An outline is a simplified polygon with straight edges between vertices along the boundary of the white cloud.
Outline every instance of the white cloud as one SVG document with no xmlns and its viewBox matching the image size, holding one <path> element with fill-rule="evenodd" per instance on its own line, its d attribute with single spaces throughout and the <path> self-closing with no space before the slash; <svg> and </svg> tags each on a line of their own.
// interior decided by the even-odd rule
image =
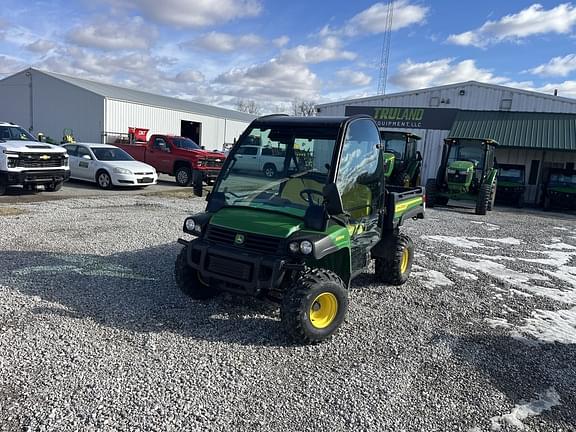
<svg viewBox="0 0 576 432">
<path fill-rule="evenodd" d="M 576 70 L 576 54 L 569 54 L 563 57 L 555 57 L 551 59 L 548 63 L 540 65 L 534 68 L 529 70 L 530 73 L 538 75 L 547 76 L 560 76 L 564 77 L 571 73 L 572 71 Z"/>
<path fill-rule="evenodd" d="M 147 23 L 140 17 L 135 17 L 125 20 L 115 20 L 111 21 L 103 18 L 97 19 L 92 24 L 82 24 L 75 27 L 68 33 L 68 40 L 71 42 L 80 46 L 111 50 L 130 49 L 147 49 L 158 36 L 158 32 L 154 27 Z"/>
<path fill-rule="evenodd" d="M 372 77 L 368 75 L 361 71 L 356 71 L 348 69 L 342 69 L 338 71 L 337 70 L 336 75 L 342 83 L 347 85 L 360 87 L 369 85 L 372 81 Z"/>
<path fill-rule="evenodd" d="M 275 46 L 281 48 L 288 44 L 288 43 L 290 40 L 290 38 L 288 36 L 284 35 L 282 36 L 277 38 L 272 41 Z"/>
<path fill-rule="evenodd" d="M 296 47 L 284 50 L 281 55 L 280 59 L 285 62 L 292 63 L 306 63 L 311 64 L 339 60 L 354 60 L 357 56 L 354 52 L 343 50 L 341 41 L 337 37 L 331 36 L 327 36 L 322 39 L 321 45 L 315 46 L 299 45 Z"/>
<path fill-rule="evenodd" d="M 259 0 L 167 0 L 160 1 L 154 0 L 103 0 L 119 8 L 126 8 L 138 11 L 152 20 L 166 24 L 170 24 L 182 27 L 198 28 L 222 24 L 238 18 L 254 17 L 260 14 L 262 7 Z"/>
<path fill-rule="evenodd" d="M 205 80 L 205 76 L 201 72 L 191 69 L 178 72 L 172 80 L 176 82 L 191 82 L 196 83 L 201 82 Z"/>
<path fill-rule="evenodd" d="M 576 23 L 576 7 L 569 3 L 564 3 L 546 11 L 541 4 L 534 4 L 515 14 L 507 15 L 496 21 L 487 21 L 478 29 L 448 36 L 448 42 L 460 45 L 471 45 L 479 47 L 485 47 L 489 45 L 505 41 L 518 41 L 529 36 L 548 33 L 569 34 Z"/>
<path fill-rule="evenodd" d="M 25 48 L 32 52 L 40 54 L 46 54 L 57 46 L 57 44 L 51 41 L 44 39 L 39 39 L 34 42 L 25 46 Z"/>
<path fill-rule="evenodd" d="M 378 34 L 386 31 L 386 26 L 388 7 L 387 3 L 378 2 L 354 16 L 341 28 L 332 28 L 326 25 L 320 32 L 320 36 L 333 35 L 339 35 L 354 36 L 362 34 Z M 428 7 L 410 3 L 410 0 L 398 0 L 394 2 L 392 30 L 398 30 L 416 24 L 420 24 L 424 22 L 429 11 Z"/>
<path fill-rule="evenodd" d="M 305 66 L 287 62 L 273 59 L 265 63 L 257 64 L 244 68 L 235 68 L 217 77 L 215 83 L 219 85 L 222 93 L 236 97 L 253 99 L 258 101 L 265 100 L 291 100 L 295 98 L 306 99 L 316 99 L 321 84 L 316 75 Z"/>
<path fill-rule="evenodd" d="M 538 87 L 534 88 L 525 88 L 528 90 L 532 90 L 542 92 L 542 93 L 553 94 L 555 90 L 558 90 L 558 96 L 576 98 L 576 80 L 567 80 L 560 83 L 548 83 Z"/>
<path fill-rule="evenodd" d="M 501 84 L 509 81 L 507 78 L 495 76 L 490 70 L 486 69 L 478 68 L 474 60 L 469 59 L 458 62 L 451 58 L 444 58 L 442 59 L 426 62 L 418 63 L 413 62 L 409 59 L 399 65 L 396 71 L 390 78 L 390 82 L 404 90 L 416 89 L 448 84 L 472 80 L 488 83 Z"/>
<path fill-rule="evenodd" d="M 239 36 L 226 33 L 222 33 L 213 31 L 181 45 L 183 48 L 198 49 L 209 51 L 224 52 L 230 52 L 238 50 L 244 50 L 260 46 L 264 43 L 263 39 L 257 35 L 253 34 L 248 34 Z"/>
</svg>

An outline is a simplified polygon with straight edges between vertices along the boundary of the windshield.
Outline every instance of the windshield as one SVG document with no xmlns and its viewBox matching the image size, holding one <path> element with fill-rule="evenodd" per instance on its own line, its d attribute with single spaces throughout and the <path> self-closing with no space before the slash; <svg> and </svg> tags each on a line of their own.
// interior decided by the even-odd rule
<svg viewBox="0 0 576 432">
<path fill-rule="evenodd" d="M 29 132 L 24 129 L 20 127 L 12 126 L 0 126 L 0 140 L 5 141 L 9 140 L 28 141 L 37 141 Z"/>
<path fill-rule="evenodd" d="M 188 150 L 201 150 L 201 147 L 196 143 L 192 140 L 188 138 L 178 137 L 174 138 L 173 139 L 173 143 L 176 147 Z"/>
<path fill-rule="evenodd" d="M 90 147 L 95 156 L 97 160 L 104 161 L 130 161 L 134 160 L 130 155 L 123 150 L 119 148 L 95 147 Z"/>
<path fill-rule="evenodd" d="M 303 216 L 310 202 L 319 204 L 323 201 L 322 190 L 327 181 L 336 140 L 338 129 L 273 127 L 269 129 L 252 128 L 231 151 L 224 174 L 214 192 L 222 195 L 227 206 L 234 206 L 267 209 L 299 216 Z"/>
<path fill-rule="evenodd" d="M 499 179 L 504 180 L 517 180 L 524 181 L 524 170 L 517 168 L 504 168 L 500 167 L 498 173 L 498 175 Z"/>
<path fill-rule="evenodd" d="M 405 139 L 397 138 L 384 139 L 385 151 L 391 153 L 395 156 L 396 160 L 403 160 L 405 151 L 406 143 Z"/>
<path fill-rule="evenodd" d="M 562 186 L 576 186 L 576 174 L 569 175 L 561 174 L 552 174 L 550 178 L 550 183 L 551 185 Z"/>
<path fill-rule="evenodd" d="M 456 161 L 466 161 L 473 162 L 476 169 L 483 169 L 484 165 L 484 147 L 481 141 L 467 140 L 459 140 L 456 144 L 452 144 L 448 159 L 448 163 Z"/>
</svg>

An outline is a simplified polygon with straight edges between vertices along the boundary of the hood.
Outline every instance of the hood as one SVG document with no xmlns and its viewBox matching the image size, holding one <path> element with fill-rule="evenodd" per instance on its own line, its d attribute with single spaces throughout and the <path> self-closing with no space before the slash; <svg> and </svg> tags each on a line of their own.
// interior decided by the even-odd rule
<svg viewBox="0 0 576 432">
<path fill-rule="evenodd" d="M 223 153 L 218 151 L 200 150 L 191 150 L 191 151 L 196 153 L 199 157 L 206 159 L 220 159 L 222 163 L 226 159 L 226 155 Z"/>
<path fill-rule="evenodd" d="M 475 166 L 473 162 L 465 161 L 455 161 L 451 163 L 450 163 L 448 167 L 450 169 L 461 171 L 469 171 L 473 170 Z"/>
<path fill-rule="evenodd" d="M 303 220 L 298 218 L 274 212 L 270 212 L 262 210 L 245 208 L 223 208 L 213 215 L 209 224 L 242 232 L 253 233 L 277 237 L 286 238 L 303 227 Z"/>
<path fill-rule="evenodd" d="M 11 140 L 7 141 L 0 141 L 0 147 L 5 149 L 11 151 L 26 153 L 66 153 L 66 150 L 62 147 L 40 142 L 29 141 Z"/>
<path fill-rule="evenodd" d="M 118 167 L 128 169 L 133 172 L 155 172 L 155 169 L 151 166 L 145 163 L 137 161 L 97 161 L 108 166 L 113 167 Z"/>
</svg>

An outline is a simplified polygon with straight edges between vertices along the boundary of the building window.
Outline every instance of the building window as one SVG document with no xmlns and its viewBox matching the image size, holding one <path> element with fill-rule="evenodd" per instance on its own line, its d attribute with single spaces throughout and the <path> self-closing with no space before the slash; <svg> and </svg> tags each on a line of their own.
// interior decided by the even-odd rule
<svg viewBox="0 0 576 432">
<path fill-rule="evenodd" d="M 531 162 L 529 178 L 528 184 L 531 185 L 535 185 L 537 184 L 540 161 L 538 160 L 532 160 Z"/>
<path fill-rule="evenodd" d="M 511 110 L 512 104 L 512 99 L 502 99 L 500 105 L 500 109 L 503 110 Z"/>
</svg>

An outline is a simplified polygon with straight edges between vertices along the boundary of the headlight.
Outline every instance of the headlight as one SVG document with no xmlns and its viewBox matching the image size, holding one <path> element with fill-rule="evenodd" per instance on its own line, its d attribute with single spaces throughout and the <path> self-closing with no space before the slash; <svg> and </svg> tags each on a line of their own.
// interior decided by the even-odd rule
<svg viewBox="0 0 576 432">
<path fill-rule="evenodd" d="M 116 167 L 112 169 L 114 173 L 123 174 L 132 174 L 132 172 L 130 170 L 123 168 Z"/>
<path fill-rule="evenodd" d="M 294 241 L 289 243 L 289 249 L 291 253 L 298 253 L 300 249 L 300 245 L 299 243 Z"/>
<path fill-rule="evenodd" d="M 191 232 L 196 228 L 196 224 L 194 220 L 195 219 L 190 218 L 185 220 L 185 230 Z"/>
<path fill-rule="evenodd" d="M 447 172 L 449 174 L 455 174 L 456 172 L 456 170 L 452 169 L 448 169 Z"/>
<path fill-rule="evenodd" d="M 308 255 L 312 253 L 313 247 L 312 243 L 311 242 L 307 240 L 303 240 L 300 244 L 300 252 L 305 255 Z"/>
</svg>

